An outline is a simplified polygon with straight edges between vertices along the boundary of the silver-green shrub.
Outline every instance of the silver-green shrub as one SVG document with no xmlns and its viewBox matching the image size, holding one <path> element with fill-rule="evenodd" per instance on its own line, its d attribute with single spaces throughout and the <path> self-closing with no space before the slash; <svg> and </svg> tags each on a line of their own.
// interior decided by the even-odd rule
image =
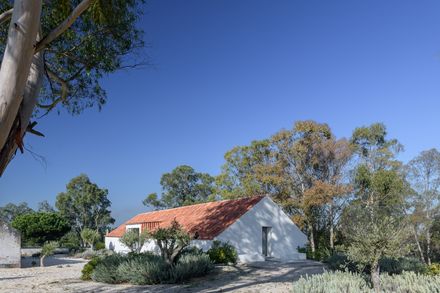
<svg viewBox="0 0 440 293">
<path fill-rule="evenodd" d="M 369 285 L 361 275 L 345 272 L 325 272 L 325 274 L 302 277 L 293 284 L 293 293 L 338 293 L 342 292 L 347 293 L 373 293 L 375 292 Z M 440 293 L 440 277 L 417 274 L 413 272 L 405 272 L 399 275 L 394 275 L 382 274 L 380 277 L 381 293 Z"/>
<path fill-rule="evenodd" d="M 169 274 L 170 266 L 159 256 L 148 254 L 140 254 L 130 257 L 124 262 L 119 265 L 117 272 L 122 280 L 129 283 L 139 285 L 154 284 L 163 283 L 167 283 L 169 279 Z"/>
<path fill-rule="evenodd" d="M 126 257 L 119 254 L 115 254 L 104 257 L 100 262 L 95 268 L 92 274 L 92 280 L 99 282 L 108 283 L 112 284 L 121 283 L 124 281 L 121 277 L 118 272 L 118 268 L 120 264 L 126 261 Z"/>
<path fill-rule="evenodd" d="M 186 254 L 181 256 L 178 262 L 173 268 L 170 273 L 171 283 L 178 283 L 189 279 L 193 277 L 197 277 L 206 275 L 213 267 L 212 263 L 209 256 L 205 254 Z"/>
<path fill-rule="evenodd" d="M 337 272 L 326 272 L 322 274 L 303 277 L 301 277 L 298 281 L 294 282 L 293 291 L 295 293 L 338 293 L 342 292 L 349 293 L 359 293 L 370 292 L 370 289 L 365 280 L 357 274 L 346 272 L 335 271 Z"/>
</svg>

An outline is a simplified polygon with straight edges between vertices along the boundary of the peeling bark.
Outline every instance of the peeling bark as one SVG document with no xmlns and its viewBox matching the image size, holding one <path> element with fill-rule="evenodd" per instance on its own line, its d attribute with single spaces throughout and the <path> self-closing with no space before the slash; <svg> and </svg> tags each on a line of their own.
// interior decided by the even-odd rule
<svg viewBox="0 0 440 293">
<path fill-rule="evenodd" d="M 30 71 L 38 30 L 40 24 L 41 8 L 41 0 L 15 0 L 13 11 L 8 33 L 7 43 L 0 70 L 0 149 L 3 149 L 7 141 L 12 137 L 16 137 L 18 131 L 22 126 L 19 113 L 18 113 L 22 103 L 26 84 Z"/>
<path fill-rule="evenodd" d="M 26 132 L 26 130 L 38 99 L 39 94 L 42 87 L 44 67 L 42 53 L 37 53 L 33 58 L 33 60 L 23 96 L 23 101 L 19 112 L 17 116 L 21 120 L 19 128 L 17 124 L 11 132 L 14 135 L 9 136 L 7 141 L 0 153 L 0 176 L 2 175 L 8 164 L 12 159 L 17 150 L 17 144 L 15 143 L 14 136 L 19 135 L 22 140 Z"/>
</svg>

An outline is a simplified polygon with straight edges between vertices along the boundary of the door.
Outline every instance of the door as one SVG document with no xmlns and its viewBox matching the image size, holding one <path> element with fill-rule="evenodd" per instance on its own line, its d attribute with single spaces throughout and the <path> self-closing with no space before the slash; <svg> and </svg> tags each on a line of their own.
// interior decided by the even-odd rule
<svg viewBox="0 0 440 293">
<path fill-rule="evenodd" d="M 262 227 L 262 252 L 263 256 L 268 257 L 269 255 L 269 248 L 268 250 L 269 244 L 269 237 L 270 227 Z"/>
</svg>

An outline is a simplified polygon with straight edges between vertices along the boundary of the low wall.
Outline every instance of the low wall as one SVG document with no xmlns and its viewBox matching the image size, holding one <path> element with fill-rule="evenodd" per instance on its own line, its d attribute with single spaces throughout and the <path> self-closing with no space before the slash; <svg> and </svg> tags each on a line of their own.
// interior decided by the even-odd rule
<svg viewBox="0 0 440 293">
<path fill-rule="evenodd" d="M 7 224 L 3 222 L 0 222 L 0 267 L 6 267 L 17 268 L 21 267 L 21 254 L 20 250 L 21 246 L 21 236 L 19 232 L 11 227 Z"/>
<path fill-rule="evenodd" d="M 41 253 L 42 248 L 40 247 L 36 247 L 34 248 L 22 248 L 21 251 L 21 256 L 32 256 L 32 255 Z M 69 253 L 69 249 L 67 248 L 56 248 L 54 253 L 57 254 L 67 254 Z"/>
</svg>

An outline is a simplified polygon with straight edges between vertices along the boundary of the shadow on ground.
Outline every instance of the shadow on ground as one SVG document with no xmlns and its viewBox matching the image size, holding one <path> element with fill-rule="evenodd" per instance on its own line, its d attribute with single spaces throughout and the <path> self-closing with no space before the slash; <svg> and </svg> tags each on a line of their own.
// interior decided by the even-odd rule
<svg viewBox="0 0 440 293">
<path fill-rule="evenodd" d="M 84 262 L 83 260 L 79 260 L 68 258 L 66 258 L 66 255 L 52 255 L 54 256 L 45 257 L 44 262 L 45 267 L 64 265 L 68 265 L 78 263 Z M 24 268 L 35 267 L 39 267 L 40 265 L 40 258 L 36 257 L 22 257 L 21 262 L 21 267 Z"/>
</svg>

